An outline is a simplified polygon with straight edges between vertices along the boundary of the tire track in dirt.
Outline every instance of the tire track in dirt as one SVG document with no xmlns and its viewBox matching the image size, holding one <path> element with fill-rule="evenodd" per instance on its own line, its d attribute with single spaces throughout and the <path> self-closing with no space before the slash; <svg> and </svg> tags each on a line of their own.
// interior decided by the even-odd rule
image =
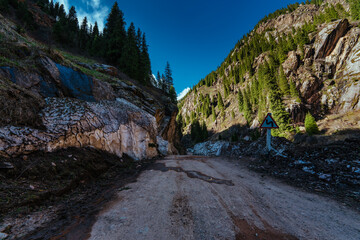
<svg viewBox="0 0 360 240">
<path fill-rule="evenodd" d="M 183 185 L 184 177 L 182 174 L 177 174 L 176 179 L 176 185 L 177 191 L 174 195 L 169 213 L 171 221 L 171 225 L 174 226 L 172 230 L 172 234 L 174 234 L 177 239 L 194 239 L 193 237 L 194 227 L 194 223 L 193 212 L 190 206 L 188 198 L 181 187 Z M 178 169 L 180 167 L 180 162 L 176 161 Z"/>
</svg>

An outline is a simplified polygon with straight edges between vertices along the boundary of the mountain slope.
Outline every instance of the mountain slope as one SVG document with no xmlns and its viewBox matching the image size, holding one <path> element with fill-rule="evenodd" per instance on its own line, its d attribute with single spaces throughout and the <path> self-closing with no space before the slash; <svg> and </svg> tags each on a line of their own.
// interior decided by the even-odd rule
<svg viewBox="0 0 360 240">
<path fill-rule="evenodd" d="M 179 139 L 175 120 L 177 109 L 168 96 L 155 87 L 145 86 L 141 83 L 128 77 L 113 66 L 106 65 L 85 57 L 75 55 L 40 43 L 29 36 L 26 32 L 20 31 L 15 23 L 0 14 L 0 153 L 1 157 L 12 157 L 30 153 L 36 151 L 51 151 L 71 147 L 91 147 L 117 155 L 121 158 L 125 153 L 135 159 L 152 158 L 161 154 L 177 153 L 175 146 L 179 148 Z"/>
<path fill-rule="evenodd" d="M 179 104 L 180 112 L 178 119 L 183 125 L 185 133 L 190 133 L 191 123 L 195 121 L 204 122 L 211 133 L 216 133 L 214 137 L 234 126 L 241 126 L 248 125 L 256 128 L 268 112 L 272 112 L 275 119 L 280 125 L 280 130 L 273 131 L 273 135 L 285 136 L 289 137 L 295 133 L 295 126 L 302 126 L 307 112 L 311 113 L 319 120 L 331 114 L 346 114 L 360 109 L 359 94 L 360 86 L 358 82 L 360 75 L 358 58 L 360 42 L 358 41 L 360 29 L 356 21 L 358 10 L 354 5 L 357 1 L 331 0 L 325 1 L 314 1 L 303 4 L 295 4 L 271 14 L 259 22 L 254 30 L 237 43 L 235 47 L 217 70 L 209 74 L 195 86 Z"/>
</svg>

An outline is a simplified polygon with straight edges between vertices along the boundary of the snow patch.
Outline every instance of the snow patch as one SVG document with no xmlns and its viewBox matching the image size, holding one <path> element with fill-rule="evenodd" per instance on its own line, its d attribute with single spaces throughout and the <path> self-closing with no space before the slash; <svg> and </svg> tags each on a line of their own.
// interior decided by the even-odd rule
<svg viewBox="0 0 360 240">
<path fill-rule="evenodd" d="M 177 100 L 181 100 L 182 98 L 186 96 L 186 94 L 191 90 L 188 86 L 188 88 L 185 88 L 179 95 L 178 93 Z"/>
</svg>

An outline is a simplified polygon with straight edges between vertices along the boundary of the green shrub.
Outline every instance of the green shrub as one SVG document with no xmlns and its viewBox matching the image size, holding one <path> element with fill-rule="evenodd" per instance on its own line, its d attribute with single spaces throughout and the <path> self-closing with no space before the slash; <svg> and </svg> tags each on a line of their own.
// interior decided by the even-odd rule
<svg viewBox="0 0 360 240">
<path fill-rule="evenodd" d="M 305 122 L 305 126 L 306 132 L 310 135 L 316 134 L 319 133 L 319 130 L 316 122 L 314 117 L 309 113 L 306 114 Z"/>
</svg>

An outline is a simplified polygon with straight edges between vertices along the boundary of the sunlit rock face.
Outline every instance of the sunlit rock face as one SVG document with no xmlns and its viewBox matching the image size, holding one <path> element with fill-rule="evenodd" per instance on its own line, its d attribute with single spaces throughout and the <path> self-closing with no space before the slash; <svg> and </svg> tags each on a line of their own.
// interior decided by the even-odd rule
<svg viewBox="0 0 360 240">
<path fill-rule="evenodd" d="M 137 160 L 148 158 L 152 158 L 158 155 L 157 144 L 157 127 L 155 117 L 122 99 L 115 101 L 105 101 L 100 103 L 80 101 L 82 100 L 49 98 L 46 101 L 46 106 L 42 114 L 43 123 L 47 130 L 42 130 L 9 126 L 0 129 L 0 154 L 9 157 L 28 153 L 36 150 L 52 151 L 63 148 L 74 147 L 91 147 L 102 150 L 121 156 L 126 154 Z"/>
</svg>

